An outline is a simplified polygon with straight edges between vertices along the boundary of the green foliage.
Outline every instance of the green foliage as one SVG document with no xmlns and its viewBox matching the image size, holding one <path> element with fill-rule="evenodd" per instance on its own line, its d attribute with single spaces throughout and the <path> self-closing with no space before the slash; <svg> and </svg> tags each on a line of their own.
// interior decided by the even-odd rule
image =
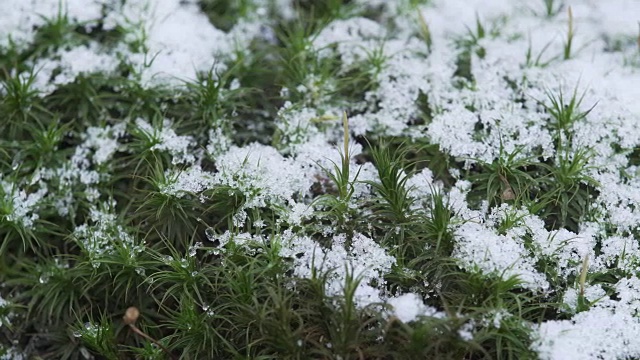
<svg viewBox="0 0 640 360">
<path fill-rule="evenodd" d="M 561 149 L 565 144 L 563 144 L 563 138 L 571 144 L 571 136 L 573 124 L 580 121 L 585 118 L 597 104 L 586 110 L 581 110 L 580 108 L 586 92 L 578 97 L 578 86 L 577 84 L 568 100 L 561 90 L 557 95 L 547 90 L 547 97 L 550 103 L 543 105 L 551 117 L 550 125 L 551 129 L 555 131 L 557 149 Z"/>
<path fill-rule="evenodd" d="M 190 194 L 173 194 L 165 192 L 165 188 L 178 179 L 179 174 L 168 176 L 159 169 L 156 169 L 155 173 L 147 179 L 150 188 L 145 197 L 138 202 L 134 219 L 137 223 L 150 224 L 149 230 L 153 240 L 156 237 L 152 234 L 156 231 L 158 236 L 169 239 L 173 245 L 180 249 L 184 249 L 187 245 L 198 227 L 196 220 L 205 209 L 197 201 L 194 205 L 194 196 Z"/>
<path fill-rule="evenodd" d="M 255 7 L 252 0 L 201 0 L 199 3 L 201 9 L 208 16 L 210 21 L 215 27 L 224 31 L 228 31 L 236 24 L 239 19 L 247 17 L 247 16 Z"/>
<path fill-rule="evenodd" d="M 486 28 L 477 14 L 476 19 L 475 28 L 471 28 L 467 26 L 467 33 L 455 40 L 456 44 L 461 51 L 457 59 L 456 66 L 456 70 L 454 76 L 458 77 L 467 81 L 467 86 L 471 86 L 474 82 L 471 66 L 472 54 L 474 54 L 482 60 L 486 55 L 486 51 L 483 47 L 479 45 L 479 41 L 487 37 L 496 38 L 499 34 L 499 30 L 504 19 L 501 19 L 492 24 L 491 23 L 492 28 Z"/>
<path fill-rule="evenodd" d="M 554 215 L 553 218 L 556 222 L 553 227 L 565 227 L 577 233 L 579 221 L 583 219 L 589 209 L 593 199 L 598 195 L 596 189 L 599 183 L 586 173 L 591 167 L 588 165 L 591 154 L 591 150 L 587 149 L 581 149 L 572 153 L 567 150 L 557 155 L 557 161 L 546 191 L 549 198 L 553 200 L 550 207 L 546 211 Z"/>
<path fill-rule="evenodd" d="M 315 205 L 327 209 L 320 212 L 320 214 L 326 216 L 335 221 L 338 229 L 350 233 L 354 230 L 350 226 L 350 221 L 356 212 L 352 205 L 355 188 L 360 169 L 358 169 L 352 179 L 350 170 L 351 164 L 351 154 L 349 151 L 349 132 L 347 114 L 343 113 L 344 148 L 340 152 L 341 161 L 340 165 L 333 163 L 333 171 L 323 168 L 324 172 L 336 189 L 336 194 L 329 193 L 318 196 L 314 201 Z"/>
<path fill-rule="evenodd" d="M 585 119 L 593 108 L 582 110 L 583 94 L 547 93 L 543 106 L 558 154 L 551 159 L 500 146 L 499 156 L 491 162 L 476 161 L 469 170 L 421 133 L 364 140 L 363 136 L 351 137 L 345 112 L 343 119 L 341 157 L 316 178 L 322 186 L 309 197 L 294 194 L 294 203 L 316 207 L 313 217 L 293 226 L 285 218 L 290 204 L 243 209 L 250 194 L 219 184 L 198 193 L 170 190 L 192 164 L 175 163 L 170 152 L 159 149 L 169 119 L 176 134 L 192 136 L 197 166 L 214 173 L 219 168 L 217 154 L 201 155 L 216 136 L 228 137 L 228 146 L 254 142 L 280 144 L 273 115 L 289 100 L 293 109 L 314 108 L 319 116 L 311 121 L 334 143 L 340 135 L 331 115 L 344 108 L 358 116 L 380 105 L 368 99 L 392 62 L 384 39 L 364 50 L 354 66 L 346 69 L 334 46 L 314 50 L 313 40 L 331 21 L 359 15 L 374 19 L 381 16 L 379 8 L 358 13 L 363 7 L 346 0 L 299 1 L 294 19 L 284 19 L 272 1 L 262 2 L 278 39 L 252 42 L 203 72 L 176 87 L 141 85 L 141 74 L 123 57 L 115 74 L 84 73 L 46 95 L 37 90 L 37 70 L 32 65 L 68 47 L 95 41 L 112 50 L 122 45 L 137 52 L 147 52 L 146 33 L 135 24 L 104 31 L 102 23 L 77 24 L 62 10 L 36 30 L 33 42 L 20 47 L 10 40 L 0 53 L 0 247 L 0 305 L 0 355 L 13 342 L 34 358 L 97 359 L 330 359 L 532 359 L 530 324 L 558 317 L 560 294 L 536 294 L 525 289 L 519 278 L 462 270 L 452 256 L 456 248 L 456 228 L 462 221 L 448 193 L 461 178 L 472 182 L 466 199 L 475 210 L 486 200 L 491 207 L 506 203 L 512 205 L 496 229 L 500 235 L 521 224 L 523 208 L 545 220 L 547 228 L 578 231 L 581 221 L 590 218 L 599 185 L 592 175 L 591 150 L 578 148 L 573 141 L 574 124 Z M 372 238 L 397 260 L 390 273 L 368 284 L 349 266 L 320 271 L 311 266 L 309 279 L 295 276 L 291 258 L 281 258 L 281 235 L 288 230 L 309 237 L 323 247 L 331 246 L 329 233 L 347 235 L 346 248 L 355 232 Z M 506 19 L 485 23 L 480 18 L 456 41 L 459 51 L 455 76 L 473 91 L 472 58 L 486 56 L 481 39 L 498 37 Z M 360 285 L 376 285 L 386 297 L 415 293 L 438 314 L 405 323 L 392 315 L 387 304 L 358 305 Z M 536 266 L 552 283 L 580 287 L 577 312 L 586 311 L 596 303 L 583 296 L 586 282 L 608 288 L 629 273 L 618 270 L 561 279 L 553 256 L 540 258 Z M 125 136 L 114 136 L 114 158 L 100 164 L 73 159 L 87 128 L 126 125 Z M 225 31 L 256 16 L 258 1 L 201 0 L 198 5 L 216 27 Z M 536 55 L 529 49 L 524 66 L 544 66 L 576 56 L 572 18 L 562 54 L 544 61 L 548 44 Z M 424 131 L 439 110 L 430 94 L 420 91 L 416 101 L 421 114 L 410 120 L 412 130 Z M 46 188 L 48 193 L 34 207 L 33 225 L 18 221 L 15 198 Z M 428 25 L 419 12 L 417 32 L 428 48 L 422 59 L 436 49 Z M 413 189 L 410 179 L 427 167 L 434 177 L 431 189 Z M 370 160 L 375 167 L 376 180 L 363 180 L 357 164 Z M 413 16 L 424 0 L 399 2 L 399 13 Z M 565 7 L 561 2 L 544 0 L 545 16 L 554 17 Z M 327 286 L 339 272 L 344 278 L 340 294 L 330 297 Z M 140 310 L 140 317 L 134 325 L 123 320 L 123 310 L 133 306 Z M 639 149 L 626 149 L 630 165 L 640 165 Z M 233 216 L 241 209 L 248 213 L 243 226 L 234 225 Z M 526 250 L 535 251 L 530 232 L 523 236 Z M 356 157 L 349 141 L 360 143 L 366 150 Z M 361 198 L 355 196 L 358 185 L 372 192 Z M 81 179 L 96 170 L 98 183 Z M 69 170 L 61 175 L 46 172 L 57 169 Z M 221 245 L 212 235 L 230 240 Z M 67 194 L 74 202 L 59 204 Z M 150 123 L 151 132 L 137 119 Z M 391 25 L 390 38 L 398 34 Z M 103 221 L 94 215 L 105 212 Z"/>
<path fill-rule="evenodd" d="M 389 342 L 391 350 L 390 354 L 394 358 L 421 359 L 429 358 L 452 359 L 456 359 L 465 358 L 476 345 L 468 343 L 458 336 L 458 331 L 465 321 L 461 319 L 450 319 L 426 318 L 418 322 L 410 324 L 406 324 L 392 317 L 386 327 L 385 336 L 385 340 Z"/>
<path fill-rule="evenodd" d="M 368 351 L 375 351 L 375 348 L 369 348 L 368 344 L 374 340 L 375 332 L 370 328 L 375 326 L 381 320 L 373 315 L 367 315 L 368 309 L 374 309 L 377 304 L 371 304 L 362 310 L 357 310 L 355 304 L 356 291 L 361 279 L 354 276 L 353 272 L 345 268 L 346 274 L 345 283 L 343 293 L 337 307 L 331 312 L 330 316 L 326 318 L 326 326 L 335 353 L 341 354 L 343 358 L 347 358 L 356 357 L 356 354 L 362 356 L 363 349 L 368 349 Z"/>
<path fill-rule="evenodd" d="M 308 16 L 312 21 L 327 22 L 333 19 L 344 17 L 347 17 L 352 12 L 351 5 L 349 0 L 327 0 L 323 1 L 303 0 L 294 0 L 296 5 L 304 15 Z"/>
<path fill-rule="evenodd" d="M 35 44 L 41 44 L 46 46 L 42 51 L 46 51 L 49 49 L 55 50 L 68 43 L 73 39 L 69 39 L 74 32 L 74 26 L 63 7 L 59 5 L 58 13 L 56 17 L 49 19 L 44 17 L 45 24 L 39 28 L 35 38 Z"/>
<path fill-rule="evenodd" d="M 70 126 L 75 130 L 80 131 L 86 130 L 83 126 L 98 124 L 98 119 L 104 118 L 105 112 L 110 106 L 110 97 L 113 96 L 109 86 L 109 78 L 99 74 L 92 75 L 87 74 L 78 76 L 73 82 L 59 87 L 54 92 L 43 99 L 48 109 L 52 109 Z"/>
<path fill-rule="evenodd" d="M 401 148 L 393 151 L 386 143 L 382 142 L 371 148 L 374 163 L 376 167 L 380 181 L 363 181 L 368 184 L 377 192 L 380 197 L 379 203 L 374 205 L 375 210 L 374 215 L 379 218 L 381 222 L 388 222 L 400 225 L 406 223 L 409 219 L 410 208 L 415 200 L 409 197 L 408 189 L 406 184 L 409 177 L 405 172 L 403 162 L 407 155 L 408 149 Z"/>
<path fill-rule="evenodd" d="M 186 132 L 200 134 L 205 133 L 205 129 L 215 128 L 220 129 L 222 134 L 229 134 L 231 129 L 231 125 L 227 119 L 232 113 L 250 105 L 245 102 L 241 102 L 237 100 L 246 100 L 251 91 L 241 87 L 237 89 L 233 90 L 229 88 L 235 74 L 234 69 L 219 75 L 212 69 L 200 75 L 197 80 L 186 83 L 186 92 L 184 97 L 187 99 L 186 106 L 196 111 L 186 111 L 189 116 L 178 122 L 178 130 Z"/>
<path fill-rule="evenodd" d="M 563 46 L 563 59 L 568 60 L 571 58 L 572 54 L 573 41 L 575 36 L 575 30 L 573 20 L 573 16 L 571 7 L 569 5 L 568 10 L 568 29 L 566 39 Z"/>
<path fill-rule="evenodd" d="M 113 327 L 108 317 L 102 316 L 99 321 L 95 322 L 91 321 L 78 325 L 76 329 L 73 332 L 74 337 L 78 337 L 83 344 L 94 352 L 109 360 L 115 360 L 119 359 L 118 351 L 116 345 L 116 340 Z"/>
<path fill-rule="evenodd" d="M 289 24 L 285 24 L 275 32 L 281 45 L 277 50 L 276 55 L 278 59 L 277 65 L 281 69 L 279 81 L 289 90 L 291 102 L 297 102 L 304 99 L 311 104 L 319 103 L 324 96 L 334 91 L 332 86 L 338 76 L 339 62 L 335 57 L 320 58 L 312 45 L 313 40 L 326 24 L 326 22 L 320 22 L 295 20 Z M 299 88 L 302 83 L 310 90 L 308 94 Z"/>
<path fill-rule="evenodd" d="M 3 79 L 1 85 L 4 91 L 1 93 L 0 102 L 0 109 L 5 117 L 0 124 L 0 131 L 7 134 L 8 138 L 19 140 L 27 137 L 29 124 L 37 123 L 41 124 L 45 116 L 50 115 L 49 111 L 43 106 L 39 96 L 39 91 L 34 89 L 35 73 L 32 71 L 26 74 L 14 75 Z"/>
<path fill-rule="evenodd" d="M 46 226 L 46 222 L 33 221 L 36 224 L 27 224 L 13 216 L 16 211 L 12 198 L 17 195 L 20 190 L 15 187 L 11 187 L 8 191 L 2 186 L 0 186 L 0 237 L 3 241 L 0 245 L 0 258 L 11 253 L 19 254 L 23 254 L 29 251 L 46 251 L 46 246 L 41 242 L 36 230 L 38 223 Z"/>
<path fill-rule="evenodd" d="M 172 333 L 164 340 L 170 344 L 173 349 L 177 349 L 186 354 L 190 354 L 188 358 L 215 358 L 220 356 L 220 344 L 222 341 L 221 336 L 217 333 L 215 323 L 211 320 L 212 317 L 202 313 L 192 299 L 184 298 L 179 301 L 177 311 L 169 310 L 170 320 L 165 324 Z"/>
<path fill-rule="evenodd" d="M 468 196 L 471 205 L 477 207 L 486 199 L 491 207 L 504 203 L 511 203 L 517 208 L 524 205 L 533 213 L 543 218 L 550 229 L 566 228 L 577 233 L 579 222 L 589 215 L 590 206 L 597 193 L 598 182 L 587 174 L 594 169 L 589 165 L 592 154 L 592 149 L 572 149 L 574 124 L 586 118 L 594 107 L 584 110 L 580 109 L 584 95 L 578 96 L 576 87 L 568 101 L 562 92 L 557 95 L 547 92 L 550 105 L 543 105 L 550 116 L 549 125 L 553 132 L 557 155 L 553 161 L 544 161 L 536 154 L 525 156 L 521 147 L 507 153 L 501 142 L 499 156 L 490 164 L 479 160 L 469 176 L 474 185 Z"/>
<path fill-rule="evenodd" d="M 550 0 L 543 0 L 544 8 L 544 15 L 549 18 L 553 17 L 559 14 L 559 13 L 562 9 L 564 5 L 563 5 L 562 1 Z"/>
<path fill-rule="evenodd" d="M 469 176 L 475 187 L 470 197 L 472 204 L 477 205 L 479 199 L 488 200 L 490 207 L 505 202 L 515 202 L 516 205 L 522 201 L 536 196 L 542 183 L 544 175 L 548 172 L 549 168 L 546 164 L 539 162 L 536 156 L 523 156 L 523 148 L 517 148 L 510 152 L 505 149 L 501 142 L 498 157 L 490 164 L 479 160 L 478 172 Z"/>
<path fill-rule="evenodd" d="M 531 41 L 529 39 L 529 45 L 526 52 L 525 57 L 525 67 L 537 67 L 544 68 L 557 59 L 557 57 L 553 57 L 549 59 L 543 61 L 543 57 L 546 52 L 552 44 L 552 42 L 548 42 L 539 50 L 534 59 L 534 51 L 532 47 Z"/>
</svg>

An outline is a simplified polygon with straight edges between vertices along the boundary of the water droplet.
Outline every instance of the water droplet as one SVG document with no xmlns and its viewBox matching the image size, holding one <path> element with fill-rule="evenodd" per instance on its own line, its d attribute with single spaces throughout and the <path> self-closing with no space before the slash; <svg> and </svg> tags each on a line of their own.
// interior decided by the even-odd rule
<svg viewBox="0 0 640 360">
<path fill-rule="evenodd" d="M 205 303 L 202 307 L 203 311 L 205 311 L 205 312 L 209 310 L 210 306 L 206 304 Z"/>
<path fill-rule="evenodd" d="M 197 242 L 197 243 L 190 247 L 189 250 L 189 256 L 194 257 L 192 256 L 196 256 L 197 252 L 197 250 L 203 247 L 203 243 L 201 242 Z"/>
<path fill-rule="evenodd" d="M 140 267 L 137 267 L 135 270 L 137 274 L 141 276 L 145 276 L 145 269 Z"/>
<path fill-rule="evenodd" d="M 197 248 L 192 246 L 192 247 L 189 248 L 189 256 L 193 257 L 196 256 L 197 252 Z"/>
<path fill-rule="evenodd" d="M 167 255 L 162 258 L 162 261 L 167 264 L 172 262 L 174 260 L 172 256 L 168 255 Z"/>
<path fill-rule="evenodd" d="M 82 333 L 78 330 L 74 330 L 76 331 L 73 331 L 72 335 L 77 338 L 81 337 L 82 335 Z"/>
<path fill-rule="evenodd" d="M 198 272 L 197 271 L 193 271 L 191 274 L 192 277 L 194 277 L 198 275 Z"/>
<path fill-rule="evenodd" d="M 48 274 L 42 274 L 39 279 L 39 282 L 42 284 L 48 283 L 48 282 L 50 278 Z"/>
<path fill-rule="evenodd" d="M 85 359 L 91 359 L 93 358 L 91 354 L 85 347 L 81 347 L 80 350 L 81 353 Z"/>
<path fill-rule="evenodd" d="M 205 230 L 205 233 L 209 241 L 214 241 L 216 236 L 215 231 L 213 228 L 210 227 Z"/>
</svg>

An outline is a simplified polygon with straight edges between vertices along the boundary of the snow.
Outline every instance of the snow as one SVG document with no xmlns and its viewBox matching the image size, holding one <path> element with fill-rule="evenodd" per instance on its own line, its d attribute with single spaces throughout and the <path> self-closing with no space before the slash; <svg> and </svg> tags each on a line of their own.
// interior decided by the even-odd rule
<svg viewBox="0 0 640 360">
<path fill-rule="evenodd" d="M 393 297 L 387 300 L 387 303 L 393 307 L 393 313 L 397 318 L 406 323 L 418 320 L 419 316 L 442 317 L 446 316 L 435 309 L 424 305 L 423 301 L 419 295 L 414 293 L 407 293 L 399 296 Z"/>
<path fill-rule="evenodd" d="M 0 46 L 7 46 L 10 41 L 16 42 L 20 47 L 25 46 L 28 42 L 32 41 L 35 34 L 35 29 L 44 25 L 48 19 L 56 19 L 59 14 L 67 16 L 72 22 L 83 23 L 99 20 L 102 16 L 102 6 L 108 2 L 107 0 L 7 0 L 0 3 Z"/>
<path fill-rule="evenodd" d="M 165 194 L 181 198 L 188 194 L 196 195 L 201 194 L 204 190 L 212 188 L 214 182 L 212 174 L 202 170 L 199 165 L 194 165 L 183 171 L 171 170 L 166 170 L 164 178 L 168 181 L 161 185 L 160 191 Z M 204 197 L 200 196 L 201 201 L 204 201 Z"/>
<path fill-rule="evenodd" d="M 529 257 L 522 241 L 514 236 L 499 235 L 478 223 L 468 222 L 459 227 L 456 231 L 456 247 L 452 256 L 460 261 L 461 266 L 470 271 L 499 276 L 506 280 L 511 277 L 518 276 L 520 280 L 524 282 L 524 286 L 533 290 L 545 290 L 550 287 L 543 274 L 539 273 L 534 266 L 536 259 Z"/>
<path fill-rule="evenodd" d="M 137 240 L 120 224 L 116 220 L 116 215 L 110 212 L 110 209 L 105 209 L 93 207 L 90 210 L 90 222 L 78 226 L 73 230 L 72 238 L 76 241 L 90 261 L 93 267 L 97 268 L 101 266 L 103 257 L 110 254 L 118 253 L 116 249 L 115 244 L 128 250 L 131 258 L 132 259 L 145 250 L 144 246 L 139 244 Z M 111 207 L 116 206 L 112 200 Z"/>
<path fill-rule="evenodd" d="M 15 183 L 10 182 L 0 179 L 0 189 L 2 196 L 1 200 L 4 208 L 8 208 L 8 213 L 2 216 L 2 220 L 15 224 L 19 227 L 26 229 L 34 229 L 34 222 L 38 220 L 40 216 L 37 211 L 38 206 L 49 190 L 44 186 L 35 192 L 29 193 L 25 190 L 16 187 Z"/>
<path fill-rule="evenodd" d="M 214 67 L 216 52 L 223 53 L 231 52 L 232 47 L 225 37 L 225 33 L 211 25 L 205 15 L 201 13 L 195 4 L 190 2 L 183 4 L 177 0 L 169 0 L 153 2 L 144 1 L 127 1 L 121 10 L 120 18 L 112 20 L 119 25 L 127 23 L 143 25 L 138 30 L 143 38 L 146 49 L 146 65 L 143 61 L 137 63 L 142 76 L 142 82 L 159 84 L 167 82 L 178 83 L 183 78 L 195 78 L 196 71 L 206 71 Z"/>
<path fill-rule="evenodd" d="M 543 359 L 610 359 L 640 357 L 640 281 L 635 275 L 640 259 L 640 246 L 635 235 L 640 221 L 640 169 L 628 159 L 640 145 L 640 57 L 637 49 L 640 2 L 629 0 L 567 0 L 554 16 L 544 14 L 543 2 L 519 0 L 436 0 L 412 7 L 409 0 L 385 1 L 352 1 L 359 9 L 384 9 L 379 18 L 350 17 L 334 20 L 309 39 L 309 51 L 322 59 L 340 59 L 335 79 L 314 72 L 291 88 L 282 88 L 283 104 L 272 121 L 280 139 L 271 143 L 236 143 L 233 131 L 214 126 L 199 134 L 179 134 L 174 119 L 133 118 L 87 127 L 74 150 L 62 164 L 44 164 L 29 181 L 1 177 L 2 205 L 11 210 L 2 220 L 29 229 L 39 220 L 42 205 L 50 203 L 60 216 L 76 216 L 68 212 L 78 200 L 89 202 L 92 220 L 76 226 L 73 237 L 98 267 L 101 256 L 113 249 L 110 236 L 116 236 L 137 252 L 136 241 L 99 202 L 105 198 L 99 186 L 109 180 L 119 152 L 128 152 L 125 137 L 136 133 L 151 143 L 150 150 L 172 156 L 159 191 L 179 199 L 191 195 L 203 202 L 205 190 L 225 188 L 246 198 L 233 217 L 234 226 L 244 226 L 251 211 L 271 209 L 283 231 L 273 236 L 281 243 L 280 257 L 290 259 L 295 277 L 309 278 L 314 271 L 331 271 L 326 292 L 337 296 L 343 292 L 348 270 L 361 278 L 355 295 L 359 307 L 381 302 L 391 306 L 391 313 L 404 322 L 419 321 L 422 316 L 445 316 L 424 303 L 425 294 L 409 293 L 391 295 L 384 290 L 384 277 L 397 262 L 372 234 L 339 232 L 335 223 L 323 224 L 314 236 L 297 230 L 320 220 L 312 191 L 314 184 L 331 187 L 326 172 L 342 162 L 342 110 L 354 114 L 349 117 L 349 179 L 354 182 L 354 193 L 347 207 L 363 216 L 362 204 L 371 199 L 372 191 L 362 180 L 377 181 L 375 165 L 356 162 L 356 156 L 364 151 L 359 136 L 394 136 L 430 143 L 465 166 L 449 170 L 456 180 L 452 187 L 445 187 L 428 167 L 409 177 L 407 184 L 415 212 L 426 212 L 435 191 L 442 195 L 453 212 L 454 258 L 463 270 L 489 277 L 519 277 L 522 288 L 541 294 L 561 294 L 566 320 L 547 320 L 532 327 L 535 339 L 532 349 Z M 193 0 L 152 1 L 6 0 L 0 3 L 0 48 L 26 49 L 33 44 L 38 29 L 61 14 L 73 25 L 88 28 L 102 21 L 106 30 L 125 28 L 124 40 L 113 48 L 93 41 L 65 44 L 25 64 L 34 69 L 34 87 L 42 97 L 83 75 L 117 76 L 122 64 L 135 69 L 128 79 L 146 87 L 179 87 L 206 71 L 225 72 L 243 54 L 251 61 L 251 42 L 276 42 L 268 9 L 289 20 L 295 17 L 290 1 L 255 0 L 256 12 L 238 20 L 228 32 L 216 28 Z M 533 156 L 544 161 L 557 161 L 556 134 L 544 106 L 549 104 L 549 94 L 569 96 L 574 92 L 584 97 L 578 111 L 591 110 L 585 118 L 568 127 L 572 141 L 568 156 L 588 147 L 594 153 L 584 173 L 597 181 L 593 207 L 596 219 L 583 219 L 576 230 L 547 230 L 543 219 L 525 209 L 504 204 L 490 208 L 487 202 L 473 209 L 466 199 L 472 187 L 465 174 L 478 162 L 489 163 L 518 149 L 518 158 Z M 618 270 L 627 276 L 615 280 L 610 289 L 587 278 L 584 296 L 592 305 L 587 311 L 577 312 L 579 289 L 573 281 L 588 256 L 588 274 Z M 374 84 L 352 105 L 337 96 L 339 77 L 364 68 Z M 470 44 L 470 80 L 457 76 L 460 40 L 471 41 L 478 22 L 487 33 Z M 232 241 L 240 245 L 264 240 L 256 234 L 228 232 L 210 237 L 224 245 Z M 563 58 L 569 23 L 569 5 L 576 29 L 571 56 Z M 418 14 L 427 22 L 433 42 L 429 47 L 418 35 Z M 521 219 L 501 233 L 497 228 L 508 215 Z M 497 328 L 508 313 L 497 312 L 488 322 Z M 541 261 L 563 281 L 554 281 L 540 268 Z M 379 51 L 380 68 L 370 66 L 372 51 Z M 526 52 L 540 58 L 541 64 L 527 63 Z M 203 159 L 212 160 L 215 170 L 205 170 Z M 473 335 L 473 325 L 461 333 L 469 340 Z M 302 100 L 292 103 L 292 92 L 302 94 Z M 264 220 L 257 219 L 254 226 L 264 228 Z M 209 119 L 215 125 L 230 119 Z"/>
<path fill-rule="evenodd" d="M 146 137 L 148 141 L 154 143 L 149 150 L 154 151 L 164 151 L 168 153 L 172 156 L 172 163 L 176 164 L 181 163 L 193 163 L 196 159 L 193 149 L 194 141 L 191 136 L 180 136 L 172 129 L 173 125 L 172 121 L 168 119 L 163 120 L 162 125 L 159 129 L 153 126 L 144 119 L 139 118 L 134 121 L 137 129 Z"/>
<path fill-rule="evenodd" d="M 325 272 L 329 273 L 326 291 L 328 296 L 338 296 L 344 294 L 344 287 L 348 276 L 360 279 L 356 288 L 355 295 L 356 306 L 360 308 L 382 301 L 380 290 L 370 285 L 371 281 L 375 279 L 380 285 L 384 283 L 382 276 L 390 271 L 391 267 L 395 262 L 395 258 L 391 256 L 372 239 L 362 234 L 356 233 L 350 240 L 352 245 L 345 249 L 346 236 L 342 234 L 334 236 L 332 240 L 332 247 L 325 249 L 312 239 L 306 236 L 300 237 L 294 235 L 287 229 L 280 240 L 281 244 L 280 256 L 284 258 L 292 258 L 294 274 L 298 277 L 305 278 L 311 278 L 315 272 L 318 276 Z"/>
<path fill-rule="evenodd" d="M 640 334 L 640 323 L 635 316 L 627 312 L 608 308 L 595 307 L 588 311 L 577 314 L 571 320 L 547 321 L 540 325 L 538 332 L 538 339 L 534 342 L 533 347 L 541 359 L 598 359 L 609 360 L 640 357 L 640 342 L 638 338 Z"/>
<path fill-rule="evenodd" d="M 300 165 L 289 158 L 285 158 L 272 147 L 256 143 L 252 143 L 245 147 L 234 146 L 225 154 L 216 159 L 217 166 L 219 170 L 214 179 L 215 184 L 227 186 L 240 191 L 248 197 L 245 204 L 246 208 L 265 206 L 270 201 L 286 202 L 294 200 L 293 195 L 298 194 L 305 197 L 311 186 L 311 180 L 305 176 L 304 170 Z"/>
</svg>

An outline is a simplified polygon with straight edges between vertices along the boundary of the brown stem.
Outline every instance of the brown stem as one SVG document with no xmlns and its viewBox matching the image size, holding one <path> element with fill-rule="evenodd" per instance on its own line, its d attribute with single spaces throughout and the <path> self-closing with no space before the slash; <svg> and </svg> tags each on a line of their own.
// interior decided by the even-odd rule
<svg viewBox="0 0 640 360">
<path fill-rule="evenodd" d="M 502 193 L 501 196 L 502 200 L 514 200 L 515 198 L 515 194 L 507 179 L 503 174 L 499 173 L 500 180 L 502 181 L 505 188 Z"/>
<path fill-rule="evenodd" d="M 131 330 L 137 334 L 150 341 L 162 349 L 166 353 L 168 354 L 170 358 L 174 360 L 178 360 L 178 358 L 172 354 L 169 350 L 157 341 L 136 327 L 135 324 L 140 315 L 138 308 L 132 306 L 127 309 L 123 318 L 123 322 L 130 327 Z"/>
<path fill-rule="evenodd" d="M 129 324 L 129 328 L 130 327 L 132 331 L 150 341 L 159 347 L 165 352 L 174 360 L 178 360 L 178 358 L 172 354 L 169 350 L 156 340 L 151 337 L 139 329 L 133 324 Z"/>
</svg>

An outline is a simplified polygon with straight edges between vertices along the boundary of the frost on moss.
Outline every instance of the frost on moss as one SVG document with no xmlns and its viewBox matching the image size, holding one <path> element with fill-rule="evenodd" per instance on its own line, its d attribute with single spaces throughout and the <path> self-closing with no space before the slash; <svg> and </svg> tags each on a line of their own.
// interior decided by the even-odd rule
<svg viewBox="0 0 640 360">
<path fill-rule="evenodd" d="M 460 226 L 456 231 L 457 241 L 453 256 L 459 260 L 462 266 L 470 271 L 478 271 L 482 273 L 501 276 L 506 279 L 516 275 L 524 282 L 525 286 L 537 290 L 547 290 L 549 285 L 544 276 L 537 271 L 534 266 L 536 259 L 530 258 L 523 244 L 516 238 L 509 236 L 496 234 L 480 225 L 469 222 Z"/>
<path fill-rule="evenodd" d="M 42 200 L 48 192 L 46 187 L 40 188 L 37 192 L 29 193 L 18 187 L 13 183 L 2 180 L 0 180 L 2 195 L 2 222 L 6 221 L 14 224 L 21 228 L 30 229 L 34 228 L 34 222 L 39 219 L 38 208 Z"/>
<path fill-rule="evenodd" d="M 342 294 L 348 274 L 347 272 L 360 279 L 355 294 L 355 299 L 358 306 L 363 307 L 373 303 L 378 303 L 382 301 L 380 289 L 371 286 L 370 281 L 375 280 L 378 285 L 384 284 L 383 275 L 388 272 L 396 260 L 371 239 L 361 234 L 354 234 L 350 240 L 350 245 L 346 245 L 346 236 L 342 234 L 332 237 L 332 248 L 325 249 L 318 243 L 310 238 L 297 236 L 287 231 L 280 240 L 281 244 L 280 256 L 293 259 L 293 271 L 296 276 L 302 278 L 309 278 L 325 272 L 329 273 L 326 291 L 329 296 L 337 296 Z"/>
<path fill-rule="evenodd" d="M 434 308 L 425 305 L 422 299 L 418 294 L 412 293 L 407 293 L 391 298 L 386 302 L 393 307 L 392 313 L 402 321 L 406 323 L 419 320 L 421 316 L 444 317 L 444 313 L 439 312 Z"/>
<path fill-rule="evenodd" d="M 114 214 L 105 209 L 91 208 L 91 221 L 87 223 L 77 226 L 74 230 L 72 237 L 78 244 L 89 261 L 94 268 L 100 267 L 104 258 L 108 255 L 112 255 L 116 252 L 118 248 L 124 248 L 133 263 L 136 256 L 145 250 L 145 247 L 120 224 Z M 111 204 L 112 208 L 116 204 Z"/>
<path fill-rule="evenodd" d="M 307 195 L 311 184 L 309 179 L 305 176 L 304 168 L 290 159 L 284 157 L 272 147 L 254 143 L 244 147 L 233 147 L 226 153 L 215 160 L 219 170 L 215 178 L 215 183 L 231 187 L 240 191 L 248 197 L 246 204 L 247 208 L 265 206 L 271 201 L 284 203 L 288 201 L 294 201 L 294 194 L 303 197 Z"/>
<path fill-rule="evenodd" d="M 541 359 L 557 359 L 574 357 L 589 359 L 617 359 L 638 357 L 640 353 L 640 344 L 637 340 L 640 330 L 640 325 L 637 318 L 624 309 L 605 307 L 594 307 L 588 311 L 577 314 L 570 320 L 546 321 L 537 328 L 537 337 L 532 346 L 537 352 Z"/>
<path fill-rule="evenodd" d="M 640 248 L 638 244 L 640 140 L 637 4 L 627 1 L 496 1 L 433 0 L 292 2 L 283 0 L 210 1 L 110 1 L 44 0 L 0 3 L 0 111 L 6 119 L 0 126 L 0 249 L 18 249 L 19 237 L 32 237 L 48 248 L 24 247 L 23 252 L 0 252 L 0 268 L 15 266 L 17 271 L 0 271 L 0 321 L 4 335 L 11 325 L 20 346 L 28 343 L 74 356 L 109 356 L 112 347 L 144 358 L 161 351 L 124 335 L 96 348 L 95 314 L 105 314 L 117 329 L 120 310 L 137 301 L 144 315 L 139 324 L 175 353 L 197 358 L 256 357 L 397 357 L 607 359 L 640 357 L 638 334 Z M 384 160 L 373 156 L 379 147 L 408 149 L 393 164 L 397 179 L 384 178 Z M 378 183 L 383 182 L 403 213 L 390 220 L 381 211 Z M 62 345 L 51 339 L 65 338 L 86 323 L 88 333 Z M 0 356 L 19 356 L 19 350 L 4 346 Z M 67 286 L 75 277 L 84 281 L 82 290 Z M 353 304 L 344 299 L 345 289 L 354 291 Z M 30 336 L 33 329 L 46 335 L 36 341 Z"/>
<path fill-rule="evenodd" d="M 157 128 L 153 126 L 143 119 L 139 118 L 135 120 L 135 124 L 140 133 L 145 137 L 147 142 L 152 144 L 149 150 L 154 151 L 166 152 L 172 155 L 172 164 L 185 163 L 189 164 L 195 162 L 194 149 L 194 142 L 193 137 L 177 135 L 172 128 L 173 122 L 168 119 L 164 119 L 161 127 Z"/>
</svg>

